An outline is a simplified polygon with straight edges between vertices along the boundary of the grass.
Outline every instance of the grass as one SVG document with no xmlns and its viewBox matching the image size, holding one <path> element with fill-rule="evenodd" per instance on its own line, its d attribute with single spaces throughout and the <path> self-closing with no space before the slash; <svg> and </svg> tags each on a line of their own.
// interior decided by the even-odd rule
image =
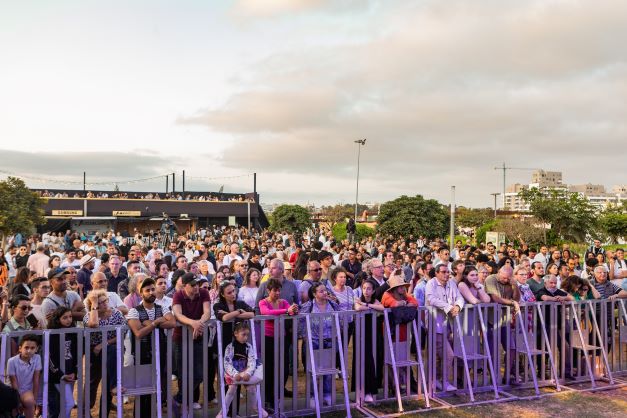
<svg viewBox="0 0 627 418">
<path fill-rule="evenodd" d="M 463 407 L 440 409 L 411 414 L 404 414 L 403 417 L 445 417 L 468 418 L 480 417 L 501 418 L 524 417 L 534 418 L 559 416 L 564 417 L 584 417 L 588 418 L 603 417 L 627 417 L 627 388 L 623 387 L 618 389 L 594 392 L 567 392 L 538 399 L 532 399 Z M 388 407 L 383 407 L 384 413 L 395 413 Z M 329 414 L 324 417 L 338 417 L 342 415 Z M 407 405 L 408 410 L 412 405 Z"/>
<path fill-rule="evenodd" d="M 553 417 L 579 417 L 592 418 L 623 417 L 627 416 L 627 387 L 617 389 L 594 392 L 566 392 L 552 396 L 536 399 L 532 399 L 454 408 L 438 409 L 417 413 L 404 413 L 402 417 L 457 418 L 504 418 L 525 417 L 530 418 Z M 329 412 L 320 415 L 325 418 L 344 418 L 347 414 L 343 411 Z M 392 404 L 387 403 L 381 407 L 373 408 L 383 413 L 397 413 Z M 368 416 L 355 409 L 351 410 L 352 417 L 359 418 Z M 410 403 L 405 403 L 407 410 L 415 406 Z M 316 415 L 308 415 L 309 418 Z"/>
</svg>

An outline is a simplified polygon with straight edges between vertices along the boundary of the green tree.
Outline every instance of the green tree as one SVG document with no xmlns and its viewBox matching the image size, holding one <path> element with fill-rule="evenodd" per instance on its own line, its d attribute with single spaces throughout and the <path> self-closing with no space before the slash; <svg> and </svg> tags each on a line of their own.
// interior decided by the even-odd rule
<svg viewBox="0 0 627 418">
<path fill-rule="evenodd" d="M 356 226 L 356 240 L 360 241 L 364 238 L 376 235 L 374 229 L 363 224 L 357 223 Z M 332 229 L 333 235 L 336 240 L 345 240 L 347 237 L 346 227 L 346 223 L 337 223 Z"/>
<path fill-rule="evenodd" d="M 462 207 L 458 207 L 455 214 L 456 224 L 461 227 L 478 228 L 486 223 L 490 221 L 494 218 L 494 214 L 493 210 L 488 208 L 482 209 L 475 209 Z"/>
<path fill-rule="evenodd" d="M 9 177 L 4 181 L 0 181 L 0 215 L 0 234 L 2 234 L 2 244 L 4 244 L 4 237 L 17 232 L 29 232 L 39 225 L 45 224 L 44 211 L 45 200 L 40 197 L 34 192 L 27 188 L 24 182 L 20 179 L 13 177 Z"/>
<path fill-rule="evenodd" d="M 334 229 L 334 228 L 338 223 L 345 222 L 349 217 L 354 216 L 354 206 L 337 204 L 333 206 L 323 206 L 321 212 L 323 219 L 328 225 L 330 229 Z"/>
<path fill-rule="evenodd" d="M 605 235 L 607 239 L 615 243 L 617 243 L 620 238 L 627 238 L 627 201 L 623 201 L 616 203 L 610 203 L 600 214 L 598 222 L 599 226 L 599 235 Z"/>
<path fill-rule="evenodd" d="M 486 236 L 487 232 L 497 232 L 497 220 L 492 220 L 487 222 L 478 228 L 475 233 L 475 240 L 478 245 L 486 242 Z"/>
<path fill-rule="evenodd" d="M 536 188 L 523 190 L 518 194 L 524 201 L 530 205 L 530 210 L 537 220 L 550 225 L 557 238 L 577 242 L 583 242 L 588 234 L 594 231 L 597 224 L 597 214 L 595 209 L 588 199 L 578 193 L 573 193 L 562 190 L 540 190 Z M 546 243 L 546 234 L 544 240 Z"/>
<path fill-rule="evenodd" d="M 627 238 L 627 211 L 621 213 L 611 208 L 610 208 L 602 213 L 599 220 L 599 224 L 602 231 L 606 233 L 611 240 L 615 243 L 621 238 Z"/>
<path fill-rule="evenodd" d="M 279 205 L 272 213 L 272 220 L 271 229 L 274 231 L 303 232 L 311 226 L 311 215 L 307 209 L 298 205 Z"/>
<path fill-rule="evenodd" d="M 448 230 L 449 216 L 447 209 L 437 201 L 432 199 L 425 200 L 421 195 L 410 197 L 404 195 L 396 199 L 385 203 L 381 205 L 377 221 L 378 222 L 377 231 L 385 235 L 401 236 L 407 236 L 411 234 L 418 236 L 422 235 L 430 238 L 441 237 L 445 236 Z"/>
</svg>

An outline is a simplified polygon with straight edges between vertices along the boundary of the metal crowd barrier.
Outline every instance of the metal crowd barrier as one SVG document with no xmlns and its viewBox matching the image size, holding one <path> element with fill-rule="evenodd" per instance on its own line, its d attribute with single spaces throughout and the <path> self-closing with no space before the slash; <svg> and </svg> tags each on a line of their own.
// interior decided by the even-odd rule
<svg viewBox="0 0 627 418">
<path fill-rule="evenodd" d="M 292 417 L 338 411 L 350 417 L 352 407 L 369 416 L 386 415 L 377 410 L 382 404 L 393 404 L 399 412 L 405 412 L 410 400 L 421 410 L 547 396 L 562 391 L 607 389 L 627 384 L 627 301 L 618 299 L 557 303 L 545 302 L 521 305 L 521 312 L 514 313 L 511 308 L 494 304 L 468 305 L 456 317 L 446 316 L 438 333 L 436 325 L 438 311 L 431 307 L 419 307 L 414 317 L 399 324 L 394 310 L 364 312 L 348 311 L 290 316 L 255 316 L 251 321 L 250 342 L 263 364 L 264 380 L 256 389 L 255 399 L 240 399 L 239 392 L 231 406 L 233 415 L 260 416 L 262 407 L 279 416 Z M 183 326 L 181 343 L 174 344 L 172 330 L 152 333 L 150 340 L 152 355 L 141 359 L 141 341 L 135 339 L 135 356 L 125 361 L 124 337 L 129 333 L 126 327 L 81 328 L 3 333 L 0 340 L 0 378 L 7 382 L 6 362 L 15 352 L 17 339 L 26 334 L 37 334 L 43 338 L 40 353 L 43 362 L 41 407 L 43 416 L 48 418 L 52 394 L 49 369 L 51 338 L 63 347 L 69 339 L 76 339 L 77 379 L 72 386 L 77 409 L 69 412 L 61 387 L 59 416 L 96 416 L 107 409 L 106 390 L 101 390 L 101 401 L 90 409 L 93 354 L 89 342 L 97 333 L 106 341 L 107 332 L 115 332 L 117 341 L 112 349 L 103 344 L 100 364 L 101 388 L 109 386 L 110 372 L 115 369 L 113 416 L 214 417 L 220 409 L 225 410 L 224 349 L 232 337 L 225 330 L 228 325 L 211 319 L 195 343 L 190 328 Z M 177 348 L 181 351 L 182 367 L 175 385 L 172 377 L 178 366 L 174 360 Z M 202 374 L 199 386 L 202 396 L 194 398 L 194 373 Z M 124 395 L 135 401 L 134 405 L 123 405 Z M 172 398 L 179 390 L 183 396 L 180 404 Z M 140 396 L 151 408 L 150 412 L 140 406 Z M 365 402 L 367 394 L 375 394 L 374 403 Z M 274 325 L 272 334 L 266 335 L 266 324 Z M 220 402 L 215 405 L 209 398 L 213 393 Z M 202 405 L 200 412 L 193 408 L 195 401 Z"/>
</svg>

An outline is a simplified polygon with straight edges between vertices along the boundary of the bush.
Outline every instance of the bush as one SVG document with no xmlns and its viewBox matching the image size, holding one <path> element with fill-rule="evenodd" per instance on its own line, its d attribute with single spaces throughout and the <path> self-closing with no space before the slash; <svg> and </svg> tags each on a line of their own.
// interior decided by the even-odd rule
<svg viewBox="0 0 627 418">
<path fill-rule="evenodd" d="M 375 235 L 375 229 L 371 228 L 366 225 L 357 223 L 356 226 L 356 239 L 359 240 Z M 346 239 L 347 235 L 346 230 L 346 223 L 338 223 L 332 228 L 332 232 L 334 237 L 337 241 L 341 241 Z"/>
<path fill-rule="evenodd" d="M 494 230 L 497 224 L 497 220 L 492 220 L 481 226 L 482 227 L 477 228 L 475 235 L 476 243 L 478 245 L 483 242 L 486 242 L 486 233 L 490 231 Z"/>
</svg>

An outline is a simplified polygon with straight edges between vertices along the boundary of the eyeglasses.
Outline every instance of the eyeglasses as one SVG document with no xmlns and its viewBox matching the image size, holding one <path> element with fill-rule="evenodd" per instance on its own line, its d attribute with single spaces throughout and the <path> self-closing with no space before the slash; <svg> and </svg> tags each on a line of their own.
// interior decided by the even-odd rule
<svg viewBox="0 0 627 418">
<path fill-rule="evenodd" d="M 100 280 L 95 283 L 97 284 L 104 284 L 108 282 L 108 280 L 106 279 L 102 279 L 104 280 Z"/>
<path fill-rule="evenodd" d="M 311 269 L 308 271 L 313 272 L 319 272 L 323 270 L 320 268 L 316 268 L 318 269 Z"/>
<path fill-rule="evenodd" d="M 24 306 L 18 306 L 18 308 L 24 311 L 30 311 L 34 308 L 32 306 L 28 306 L 22 305 Z"/>
</svg>

